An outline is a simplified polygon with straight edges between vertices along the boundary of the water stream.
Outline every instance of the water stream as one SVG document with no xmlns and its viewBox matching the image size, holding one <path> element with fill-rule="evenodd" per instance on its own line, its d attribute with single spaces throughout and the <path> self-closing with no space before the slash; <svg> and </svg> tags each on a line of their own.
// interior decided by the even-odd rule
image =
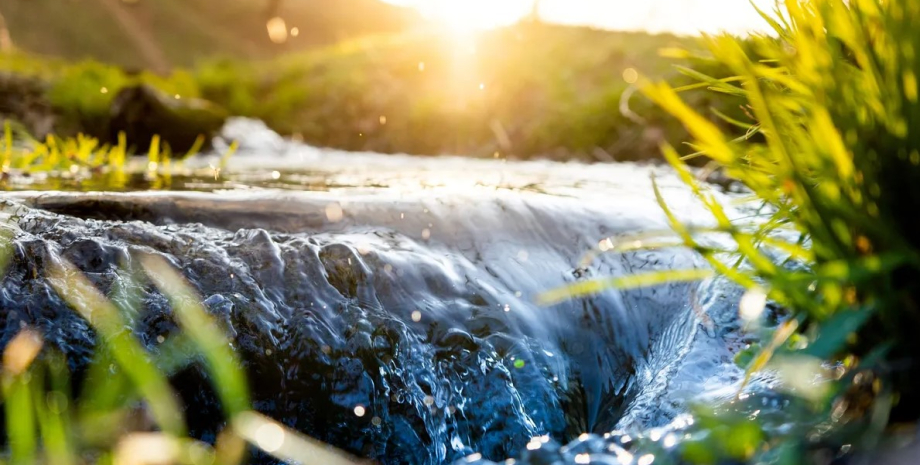
<svg viewBox="0 0 920 465">
<path fill-rule="evenodd" d="M 87 367 L 95 344 L 91 328 L 56 295 L 44 277 L 48 262 L 68 259 L 117 302 L 139 292 L 142 304 L 130 317 L 136 334 L 152 352 L 177 329 L 165 297 L 150 286 L 127 280 L 120 270 L 136 262 L 138 253 L 159 254 L 180 270 L 228 332 L 246 367 L 256 409 L 324 442 L 384 464 L 439 464 L 462 460 L 484 463 L 518 457 L 520 463 L 632 463 L 641 451 L 627 452 L 623 435 L 677 429 L 688 422 L 687 405 L 697 399 L 728 400 L 738 392 L 741 375 L 731 356 L 750 340 L 736 319 L 739 290 L 721 281 L 669 284 L 631 291 L 611 290 L 550 306 L 536 305 L 536 295 L 562 285 L 594 277 L 705 266 L 695 254 L 680 248 L 601 255 L 587 264 L 581 259 L 602 240 L 668 228 L 652 193 L 650 174 L 655 173 L 669 204 L 689 222 L 707 216 L 667 168 L 628 164 L 594 165 L 346 153 L 288 143 L 251 121 L 239 120 L 227 127 L 228 137 L 242 139 L 241 152 L 216 176 L 173 174 L 168 190 L 150 191 L 142 175 L 123 193 L 83 193 L 80 183 L 62 184 L 59 191 L 23 190 L 2 194 L 2 211 L 17 229 L 12 258 L 0 288 L 1 347 L 25 324 L 41 330 L 50 343 L 64 351 L 75 373 Z M 202 369 L 194 365 L 171 378 L 185 402 L 193 436 L 213 441 L 223 418 Z M 189 162 L 188 169 L 207 167 L 213 157 Z M 768 393 L 768 380 L 749 389 Z"/>
</svg>

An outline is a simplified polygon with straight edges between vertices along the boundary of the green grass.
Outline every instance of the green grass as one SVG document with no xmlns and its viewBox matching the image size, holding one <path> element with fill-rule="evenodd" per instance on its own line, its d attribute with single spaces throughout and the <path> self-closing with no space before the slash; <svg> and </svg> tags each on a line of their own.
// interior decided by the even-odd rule
<svg viewBox="0 0 920 465">
<path fill-rule="evenodd" d="M 682 127 L 640 94 L 622 99 L 630 84 L 625 78 L 636 73 L 674 80 L 678 85 L 692 80 L 675 72 L 674 65 L 693 65 L 713 72 L 720 66 L 713 62 L 658 56 L 658 49 L 700 46 L 696 39 L 525 23 L 462 40 L 428 32 L 369 37 L 307 52 L 295 53 L 264 61 L 212 59 L 192 68 L 162 76 L 147 72 L 130 76 L 117 67 L 90 61 L 74 64 L 20 53 L 1 57 L 0 71 L 49 83 L 46 98 L 60 118 L 57 135 L 74 135 L 79 130 L 111 143 L 105 125 L 110 102 L 119 89 L 140 82 L 155 86 L 168 95 L 211 100 L 232 114 L 260 118 L 275 130 L 315 145 L 351 150 L 421 154 L 455 154 L 486 157 L 581 159 L 586 160 L 635 160 L 658 159 L 658 145 L 663 138 L 677 139 L 689 137 Z M 695 92 L 693 105 L 702 110 L 713 107 L 738 119 L 743 116 L 738 99 Z M 712 115 L 711 121 L 728 131 L 731 126 Z"/>
<path fill-rule="evenodd" d="M 136 40 L 149 41 L 168 65 L 175 67 L 191 67 L 204 57 L 219 55 L 233 56 L 243 59 L 265 59 L 279 54 L 327 45 L 343 40 L 369 34 L 396 33 L 406 30 L 419 20 L 414 11 L 373 0 L 283 0 L 275 13 L 285 18 L 289 28 L 297 27 L 300 33 L 281 44 L 270 42 L 266 30 L 268 0 L 162 0 L 129 2 L 106 0 L 88 0 L 77 2 L 60 2 L 56 0 L 31 0 L 27 2 L 6 2 L 0 8 L 9 28 L 13 43 L 21 49 L 74 61 L 90 59 L 142 70 L 154 66 L 138 48 Z M 123 24 L 113 11 L 118 11 L 131 23 Z"/>
<path fill-rule="evenodd" d="M 693 39 L 638 33 L 622 33 L 581 28 L 533 24 L 522 24 L 463 40 L 426 33 L 364 39 L 316 51 L 285 56 L 258 66 L 225 60 L 204 65 L 196 73 L 202 96 L 226 106 L 230 113 L 258 117 L 283 134 L 293 134 L 312 144 L 346 149 L 421 154 L 452 154 L 525 158 L 544 156 L 562 159 L 627 160 L 657 158 L 660 133 L 680 137 L 686 133 L 640 95 L 631 100 L 632 111 L 645 121 L 634 121 L 621 112 L 621 98 L 629 86 L 623 75 L 634 70 L 662 78 L 672 76 L 674 64 L 691 64 L 688 60 L 659 57 L 657 51 L 662 48 L 696 45 Z M 732 115 L 739 112 L 736 104 L 700 93 L 696 102 L 702 109 L 715 104 Z"/>
<path fill-rule="evenodd" d="M 161 145 L 159 136 L 154 136 L 150 142 L 146 160 L 131 160 L 129 148 L 124 133 L 120 134 L 115 144 L 104 144 L 92 137 L 80 134 L 74 137 L 57 137 L 49 135 L 44 141 L 35 140 L 22 127 L 6 121 L 0 134 L 0 189 L 12 189 L 35 185 L 35 176 L 42 176 L 47 180 L 74 181 L 80 183 L 88 180 L 101 189 L 118 191 L 132 188 L 130 176 L 141 172 L 153 188 L 170 188 L 174 168 L 180 167 L 183 173 L 190 174 L 184 167 L 184 160 L 197 154 L 205 140 L 201 136 L 188 152 L 179 154 L 170 153 L 168 146 Z M 234 141 L 221 156 L 215 167 L 198 171 L 197 176 L 218 176 L 237 149 L 238 143 Z M 46 183 L 37 184 L 44 187 L 54 185 Z"/>
<path fill-rule="evenodd" d="M 691 73 L 712 91 L 743 97 L 749 117 L 735 122 L 749 135 L 740 139 L 712 124 L 704 113 L 681 96 L 682 89 L 646 78 L 641 91 L 686 125 L 692 137 L 686 156 L 666 144 L 662 153 L 711 214 L 716 227 L 702 232 L 690 229 L 679 221 L 655 188 L 678 240 L 708 259 L 714 271 L 748 288 L 740 310 L 756 317 L 769 299 L 788 309 L 790 317 L 739 360 L 750 374 L 763 369 L 774 369 L 810 404 L 819 423 L 813 429 L 763 439 L 763 452 L 778 444 L 802 448 L 851 444 L 864 450 L 873 448 L 901 422 L 915 423 L 920 415 L 920 401 L 914 392 L 920 377 L 920 347 L 915 332 L 919 326 L 920 226 L 910 209 L 920 198 L 920 91 L 917 78 L 920 73 L 920 40 L 912 20 L 920 15 L 920 4 L 911 0 L 785 0 L 783 9 L 765 17 L 776 33 L 744 42 L 726 35 L 704 38 L 712 57 L 730 70 L 722 76 Z M 685 163 L 702 156 L 748 187 L 765 207 L 757 221 L 735 221 Z M 829 384 L 817 385 L 800 380 L 818 373 L 826 360 L 842 367 Z M 718 234 L 730 239 L 731 246 L 723 249 L 702 245 L 701 236 Z M 548 295 L 553 298 L 612 283 L 600 281 Z M 801 453 L 791 463 L 807 462 L 808 454 Z M 777 261 L 771 250 L 786 258 Z"/>
</svg>

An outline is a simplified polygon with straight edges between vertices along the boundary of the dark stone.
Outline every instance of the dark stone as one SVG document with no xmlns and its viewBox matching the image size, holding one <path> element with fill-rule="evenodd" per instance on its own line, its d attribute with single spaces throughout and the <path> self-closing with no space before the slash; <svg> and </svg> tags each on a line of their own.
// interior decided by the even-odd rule
<svg viewBox="0 0 920 465">
<path fill-rule="evenodd" d="M 184 98 L 176 99 L 166 95 L 145 84 L 122 88 L 113 100 L 110 109 L 109 138 L 116 141 L 120 132 L 124 132 L 129 145 L 134 147 L 138 153 L 146 152 L 154 135 L 159 135 L 161 139 L 161 148 L 167 145 L 173 154 L 182 155 L 192 148 L 199 136 L 205 136 L 205 145 L 201 148 L 208 148 L 212 137 L 223 125 L 227 117 L 226 111 L 217 106 L 204 100 Z"/>
<path fill-rule="evenodd" d="M 54 131 L 58 119 L 52 106 L 45 96 L 47 89 L 47 84 L 38 79 L 6 73 L 0 73 L 0 121 L 11 120 L 22 124 L 24 132 L 41 139 Z"/>
</svg>

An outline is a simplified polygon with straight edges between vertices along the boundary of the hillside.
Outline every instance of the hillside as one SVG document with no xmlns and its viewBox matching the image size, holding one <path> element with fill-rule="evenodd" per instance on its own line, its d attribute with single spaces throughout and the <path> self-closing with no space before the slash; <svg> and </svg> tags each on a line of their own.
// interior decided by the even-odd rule
<svg viewBox="0 0 920 465">
<path fill-rule="evenodd" d="M 421 33 L 352 42 L 308 52 L 288 55 L 257 65 L 227 61 L 211 63 L 196 70 L 196 77 L 201 95 L 225 106 L 232 113 L 260 118 L 283 134 L 293 134 L 312 144 L 356 150 L 426 154 L 448 153 L 484 156 L 494 155 L 518 157 L 550 156 L 561 159 L 627 160 L 657 157 L 662 136 L 668 133 L 676 141 L 687 137 L 681 128 L 643 97 L 635 95 L 629 103 L 636 115 L 631 119 L 621 112 L 621 97 L 637 74 L 679 82 L 682 78 L 672 65 L 690 62 L 660 56 L 660 49 L 697 47 L 694 38 L 524 23 L 486 33 L 465 44 L 442 35 Z M 701 108 L 716 106 L 740 118 L 737 102 L 700 91 L 689 98 Z M 716 75 L 723 72 L 702 61 L 693 65 Z"/>
<path fill-rule="evenodd" d="M 629 98 L 629 112 L 623 112 L 623 94 L 639 74 L 678 83 L 690 81 L 675 71 L 675 64 L 689 65 L 715 76 L 726 73 L 710 63 L 662 57 L 658 52 L 665 48 L 695 48 L 696 39 L 527 23 L 488 32 L 468 41 L 429 31 L 373 36 L 263 60 L 213 59 L 160 77 L 146 72 L 138 77 L 99 63 L 70 64 L 17 53 L 0 62 L 0 70 L 39 78 L 50 83 L 49 103 L 77 128 L 95 135 L 112 136 L 102 123 L 109 114 L 110 101 L 119 89 L 140 79 L 172 95 L 206 98 L 233 114 L 260 118 L 277 131 L 319 146 L 390 153 L 453 154 L 517 158 L 548 157 L 559 159 L 626 160 L 658 158 L 661 140 L 687 140 L 684 128 L 638 94 Z M 715 107 L 737 119 L 747 119 L 736 100 L 700 90 L 687 96 L 689 103 L 700 110 Z"/>
<path fill-rule="evenodd" d="M 0 12 L 5 17 L 14 45 L 27 51 L 70 59 L 90 58 L 131 68 L 142 68 L 162 71 L 177 66 L 189 66 L 206 57 L 221 55 L 242 59 L 267 58 L 278 54 L 329 44 L 363 35 L 404 31 L 418 20 L 414 11 L 374 0 L 0 0 Z M 284 43 L 272 43 L 266 29 L 267 20 L 276 15 L 285 19 L 288 30 L 297 27 L 297 36 L 290 35 Z"/>
</svg>

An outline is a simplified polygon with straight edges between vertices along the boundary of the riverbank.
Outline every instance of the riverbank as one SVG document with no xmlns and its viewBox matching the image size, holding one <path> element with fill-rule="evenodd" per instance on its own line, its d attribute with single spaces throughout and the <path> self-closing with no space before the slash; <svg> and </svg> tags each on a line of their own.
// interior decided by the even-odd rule
<svg viewBox="0 0 920 465">
<path fill-rule="evenodd" d="M 621 98 L 639 75 L 682 83 L 675 65 L 692 65 L 704 72 L 716 65 L 660 56 L 661 50 L 677 47 L 692 48 L 695 40 L 668 35 L 612 32 L 583 28 L 524 23 L 473 37 L 447 37 L 424 32 L 372 37 L 263 61 L 211 60 L 161 76 L 150 72 L 129 73 L 115 66 L 92 62 L 73 63 L 24 54 L 6 55 L 0 63 L 0 96 L 23 94 L 15 88 L 27 88 L 33 102 L 24 108 L 0 101 L 3 113 L 26 124 L 35 135 L 87 133 L 110 143 L 118 135 L 110 126 L 113 99 L 122 88 L 142 83 L 181 103 L 196 98 L 207 100 L 227 114 L 259 118 L 279 133 L 313 145 L 346 150 L 417 154 L 457 154 L 482 157 L 574 159 L 596 161 L 659 159 L 658 145 L 664 140 L 684 140 L 688 137 L 682 127 L 643 97 Z M 693 107 L 704 109 L 714 106 L 729 114 L 741 112 L 731 98 L 702 93 L 689 97 Z M 51 116 L 36 119 L 35 108 Z M 137 140 L 132 145 L 146 146 L 147 141 Z"/>
</svg>

